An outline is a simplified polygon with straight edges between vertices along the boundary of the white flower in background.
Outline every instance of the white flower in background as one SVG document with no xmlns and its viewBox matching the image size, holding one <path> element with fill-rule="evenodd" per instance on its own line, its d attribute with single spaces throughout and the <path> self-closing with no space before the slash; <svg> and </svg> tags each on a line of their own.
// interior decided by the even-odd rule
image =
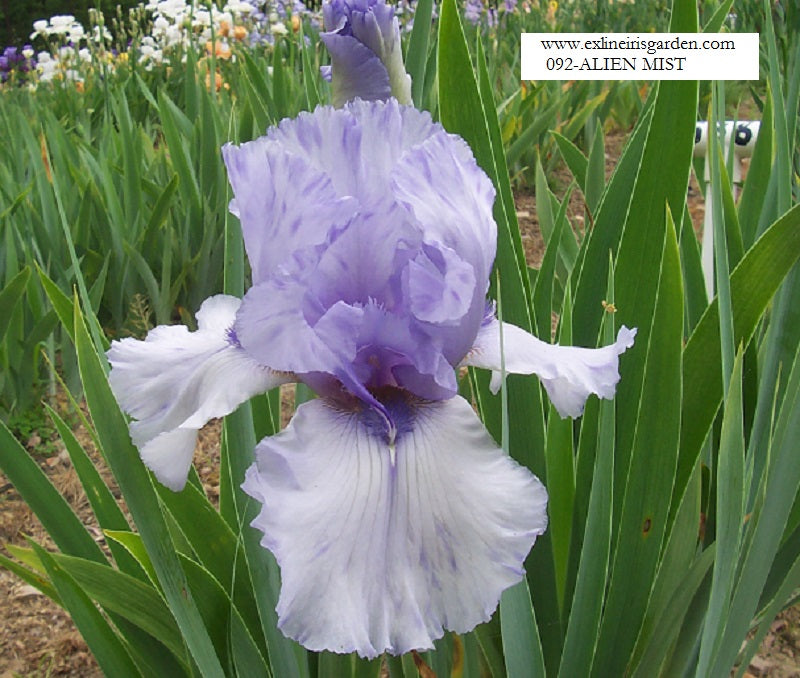
<svg viewBox="0 0 800 678">
<path fill-rule="evenodd" d="M 74 23 L 68 27 L 66 34 L 69 41 L 76 43 L 85 38 L 85 31 L 82 25 L 78 23 Z"/>
<path fill-rule="evenodd" d="M 224 7 L 227 11 L 237 15 L 248 15 L 255 9 L 251 4 L 238 0 L 234 0 L 236 1 L 226 3 Z"/>
<path fill-rule="evenodd" d="M 110 32 L 105 26 L 106 25 L 101 26 L 95 25 L 92 29 L 91 38 L 93 42 L 98 43 L 110 42 L 113 36 Z"/>
<path fill-rule="evenodd" d="M 59 33 L 63 34 L 68 32 L 72 28 L 75 23 L 75 17 L 71 15 L 57 15 L 50 18 L 48 32 L 51 34 Z"/>
<path fill-rule="evenodd" d="M 49 24 L 47 20 L 38 20 L 33 23 L 34 32 L 30 34 L 30 39 L 32 40 L 37 37 L 41 36 L 42 37 L 47 35 L 47 31 Z"/>
<path fill-rule="evenodd" d="M 40 81 L 47 82 L 52 80 L 59 71 L 59 61 L 48 52 L 41 52 L 37 54 L 37 64 L 36 68 L 40 75 L 39 76 Z"/>
</svg>

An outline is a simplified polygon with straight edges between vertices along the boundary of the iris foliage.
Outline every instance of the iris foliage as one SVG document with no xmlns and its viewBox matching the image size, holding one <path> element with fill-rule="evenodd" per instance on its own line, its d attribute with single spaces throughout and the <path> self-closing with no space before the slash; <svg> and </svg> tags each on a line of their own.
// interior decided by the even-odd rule
<svg viewBox="0 0 800 678">
<path fill-rule="evenodd" d="M 710 155 L 718 251 L 716 297 L 707 300 L 686 195 L 700 91 L 695 82 L 663 82 L 650 89 L 612 178 L 602 175 L 603 127 L 595 125 L 587 156 L 564 134 L 552 136 L 591 212 L 592 228 L 578 238 L 566 217 L 566 202 L 549 191 L 542 166 L 535 164 L 539 221 L 548 246 L 538 271 L 525 264 L 508 172 L 516 147 L 505 143 L 494 92 L 497 71 L 490 71 L 482 43 L 466 40 L 454 1 L 444 0 L 433 35 L 418 21 L 406 56 L 414 102 L 433 111 L 445 129 L 464 138 L 496 189 L 497 256 L 491 291 L 502 319 L 549 338 L 555 312 L 560 343 L 588 346 L 612 343 L 619 326 L 638 327 L 636 342 L 623 361 L 615 400 L 589 399 L 582 420 L 562 420 L 533 378 L 510 374 L 499 396 L 491 395 L 488 376 L 471 371 L 461 384 L 497 443 L 548 486 L 550 523 L 525 562 L 527 577 L 504 593 L 493 620 L 464 635 L 447 634 L 432 651 L 384 660 L 392 677 L 416 675 L 415 662 L 425 662 L 437 675 L 502 676 L 725 675 L 734 664 L 743 672 L 774 617 L 800 587 L 800 455 L 800 381 L 798 308 L 800 217 L 791 149 L 796 148 L 797 57 L 781 59 L 767 32 L 764 63 L 767 74 L 761 131 L 740 199 L 735 203 L 721 149 Z M 11 156 L 25 161 L 0 166 L 2 388 L 8 403 L 38 377 L 39 348 L 60 360 L 70 385 L 81 384 L 94 423 L 90 429 L 123 494 L 130 521 L 59 414 L 51 412 L 109 545 L 103 552 L 7 427 L 0 426 L 0 466 L 51 534 L 59 552 L 11 547 L 1 563 L 68 609 L 107 675 L 378 676 L 382 661 L 307 651 L 277 631 L 278 567 L 249 525 L 258 508 L 239 488 L 257 439 L 280 429 L 280 396 L 276 389 L 241 406 L 223 422 L 219 510 L 210 504 L 194 471 L 180 494 L 155 483 L 143 466 L 107 380 L 105 325 L 120 327 L 137 293 L 145 289 L 156 322 L 168 322 L 174 307 L 193 310 L 214 291 L 242 297 L 248 279 L 240 226 L 227 212 L 229 194 L 218 147 L 226 140 L 247 141 L 281 118 L 325 100 L 329 92 L 316 75 L 319 53 L 297 41 L 273 52 L 269 77 L 265 59 L 242 55 L 240 99 L 203 87 L 202 76 L 185 77 L 178 91 L 164 83 L 155 96 L 134 69 L 123 87 L 103 92 L 59 120 L 19 92 L 20 106 L 0 109 Z M 698 31 L 696 2 L 673 0 L 670 30 Z M 136 116 L 138 106 L 158 112 L 157 131 Z M 579 130 L 601 104 L 582 101 Z M 724 93 L 716 86 L 710 112 L 720 119 Z M 706 28 L 719 26 L 731 3 L 722 3 Z M 303 64 L 304 79 L 292 77 L 286 63 Z M 112 122 L 117 136 L 98 132 Z M 50 96 L 72 101 L 55 87 Z M 431 5 L 421 0 L 416 17 Z"/>
</svg>

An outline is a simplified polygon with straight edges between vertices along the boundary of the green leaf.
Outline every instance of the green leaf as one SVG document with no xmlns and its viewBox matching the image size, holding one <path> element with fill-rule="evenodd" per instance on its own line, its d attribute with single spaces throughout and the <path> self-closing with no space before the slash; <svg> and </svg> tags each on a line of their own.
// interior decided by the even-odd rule
<svg viewBox="0 0 800 678">
<path fill-rule="evenodd" d="M 180 660 L 185 662 L 185 648 L 179 630 L 171 613 L 160 594 L 150 585 L 106 565 L 101 565 L 84 559 L 61 555 L 53 555 L 54 561 L 68 573 L 86 594 L 108 611 L 119 615 L 145 631 L 160 642 Z"/>
<path fill-rule="evenodd" d="M 100 526 L 103 530 L 128 530 L 129 526 L 123 512 L 115 500 L 113 495 L 85 451 L 81 446 L 71 429 L 53 409 L 46 405 L 46 409 L 58 432 L 70 456 L 71 461 Z M 107 544 L 118 566 L 122 571 L 139 578 L 145 576 L 137 561 L 130 556 L 129 552 L 112 540 Z"/>
<path fill-rule="evenodd" d="M 702 480 L 699 462 L 682 498 L 666 544 L 663 550 L 646 613 L 632 657 L 631 665 L 653 667 L 653 660 L 643 661 L 642 655 L 662 652 L 660 662 L 666 657 L 669 647 L 678 634 L 681 618 L 677 619 L 674 626 L 667 621 L 673 616 L 665 616 L 668 605 L 676 605 L 675 599 L 680 593 L 696 559 L 699 545 L 698 526 L 701 520 L 701 502 Z M 686 612 L 694 593 L 686 600 L 682 613 Z M 671 614 L 680 614 L 681 610 L 674 608 Z"/>
<path fill-rule="evenodd" d="M 128 676 L 137 677 L 141 675 L 123 643 L 85 592 L 54 558 L 42 548 L 34 544 L 34 549 L 44 565 L 59 594 L 62 603 L 91 650 L 93 655 L 106 675 L 124 677 Z"/>
<path fill-rule="evenodd" d="M 0 420 L 0 467 L 45 528 L 59 549 L 66 553 L 102 563 L 107 562 L 104 554 L 64 498 L 56 489 L 28 452 L 14 437 L 4 423 Z"/>
<path fill-rule="evenodd" d="M 759 220 L 768 189 L 772 156 L 773 130 L 772 94 L 768 87 L 767 94 L 758 134 L 748 170 L 742 189 L 738 209 L 739 222 L 742 226 L 742 234 L 744 245 L 749 248 L 755 240 L 758 229 Z"/>
<path fill-rule="evenodd" d="M 584 194 L 586 193 L 586 180 L 588 163 L 588 159 L 574 143 L 562 135 L 555 131 L 550 131 L 567 166 Z"/>
<path fill-rule="evenodd" d="M 411 78 L 412 86 L 412 97 L 414 106 L 422 109 L 426 69 L 431 30 L 431 24 L 433 5 L 433 0 L 418 0 L 415 7 L 414 16 L 414 22 L 405 59 L 406 69 Z"/>
<path fill-rule="evenodd" d="M 600 327 L 603 287 L 596 281 L 607 279 L 610 253 L 616 254 L 642 160 L 642 154 L 651 124 L 653 107 L 649 106 L 640 117 L 634 130 L 625 147 L 595 215 L 594 227 L 588 232 L 584 247 L 583 264 L 575 269 L 577 276 L 574 298 L 573 336 L 577 345 L 588 346 L 595 342 Z"/>
<path fill-rule="evenodd" d="M 605 146 L 602 125 L 597 125 L 588 160 L 587 171 L 585 185 L 585 195 L 587 206 L 590 214 L 594 214 L 599 203 L 605 184 Z"/>
<path fill-rule="evenodd" d="M 649 678 L 655 674 L 656 667 L 660 668 L 670 654 L 673 644 L 680 641 L 680 636 L 685 630 L 690 643 L 696 643 L 695 626 L 701 623 L 705 610 L 705 600 L 695 608 L 699 613 L 695 617 L 695 624 L 686 623 L 687 617 L 692 614 L 692 604 L 714 561 L 715 550 L 713 545 L 704 551 L 694 562 L 657 619 L 648 644 L 633 674 L 634 678 Z M 668 676 L 676 674 L 667 670 L 658 674 Z M 692 645 L 690 651 L 697 648 Z"/>
<path fill-rule="evenodd" d="M 158 577 L 142 540 L 141 536 L 137 533 L 126 530 L 105 530 L 104 533 L 106 537 L 124 547 L 128 552 L 137 562 L 145 572 L 153 585 L 159 586 Z"/>
<path fill-rule="evenodd" d="M 52 583 L 43 572 L 28 568 L 0 554 L 0 566 L 2 566 L 30 585 L 34 587 L 47 596 L 57 604 L 63 607 L 59 595 Z M 19 552 L 26 551 L 33 553 L 32 550 L 24 549 L 9 544 L 5 544 L 6 548 L 16 557 Z"/>
<path fill-rule="evenodd" d="M 800 204 L 792 209 L 768 229 L 748 251 L 731 274 L 731 301 L 733 312 L 734 342 L 745 346 L 749 343 L 758 322 L 783 279 L 800 256 Z M 682 493 L 707 434 L 722 400 L 722 380 L 717 299 L 709 306 L 685 346 L 683 367 L 685 386 L 682 406 L 681 447 L 675 493 Z"/>
<path fill-rule="evenodd" d="M 747 490 L 745 486 L 745 444 L 743 420 L 742 377 L 742 351 L 736 356 L 725 406 L 717 460 L 716 489 L 716 552 L 710 597 L 700 645 L 697 676 L 701 677 L 708 674 L 715 651 L 724 635 L 731 597 L 734 587 L 738 561 L 740 555 Z"/>
<path fill-rule="evenodd" d="M 233 600 L 249 629 L 249 633 L 254 635 L 260 632 L 259 616 L 244 552 L 238 539 L 229 526 L 207 499 L 201 490 L 188 483 L 182 492 L 175 493 L 162 486 L 157 487 L 159 497 L 172 514 L 177 524 L 194 551 L 203 567 L 209 571 Z M 266 653 L 266 645 L 262 648 Z"/>
<path fill-rule="evenodd" d="M 643 620 L 667 527 L 680 428 L 681 376 L 681 357 L 683 342 L 683 297 L 679 255 L 674 225 L 668 211 L 662 258 L 657 274 L 658 286 L 652 314 L 652 327 L 639 327 L 635 345 L 628 353 L 639 351 L 644 355 L 642 393 L 634 400 L 618 388 L 617 410 L 638 409 L 632 423 L 618 416 L 617 426 L 634 425 L 633 442 L 627 476 L 615 473 L 614 487 L 620 489 L 621 503 L 612 570 L 595 660 L 592 669 L 592 676 L 622 675 L 625 671 Z M 623 362 L 621 385 L 630 375 L 630 361 Z M 614 277 L 618 288 L 623 276 L 619 268 Z M 649 341 L 640 343 L 640 335 L 649 336 Z"/>
<path fill-rule="evenodd" d="M 313 111 L 320 102 L 320 97 L 316 85 L 316 81 L 315 72 L 319 71 L 313 67 L 309 55 L 312 47 L 305 44 L 303 26 L 301 21 L 298 44 L 301 52 L 302 63 L 303 67 L 302 76 L 306 97 L 306 106 L 308 111 Z"/>
<path fill-rule="evenodd" d="M 40 268 L 37 266 L 38 274 L 44 290 L 63 327 L 74 342 L 73 304 L 69 297 L 65 295 L 52 279 Z"/>
<path fill-rule="evenodd" d="M 614 491 L 614 451 L 615 423 L 614 419 L 615 405 L 613 401 L 602 400 L 599 405 L 600 413 L 596 429 L 590 428 L 585 417 L 581 434 L 595 437 L 598 445 L 594 460 L 594 468 L 584 533 L 579 555 L 579 563 L 558 675 L 565 676 L 589 675 L 597 642 L 610 560 L 612 525 L 612 499 Z M 604 343 L 611 343 L 614 339 L 613 315 L 607 314 L 604 325 Z M 613 300 L 613 273 L 611 272 L 606 298 Z"/>
<path fill-rule="evenodd" d="M 239 612 L 224 589 L 208 570 L 194 560 L 181 556 L 181 560 L 192 595 L 198 603 L 198 607 L 218 656 L 222 658 L 225 665 L 230 661 L 235 661 L 232 653 L 235 649 L 239 657 L 239 666 L 256 666 L 260 669 L 247 675 L 270 676 L 267 663 L 258 650 L 247 627 L 241 619 Z M 236 634 L 240 635 L 234 643 L 230 639 Z"/>
<path fill-rule="evenodd" d="M 723 671 L 727 671 L 733 663 L 755 613 L 773 561 L 778 551 L 791 506 L 800 488 L 800 457 L 797 453 L 797 442 L 800 438 L 800 360 L 796 357 L 790 373 L 772 442 L 771 456 L 762 506 L 758 514 L 749 520 L 748 527 L 751 535 L 748 547 L 742 563 L 734 594 L 727 617 L 727 623 L 712 668 L 712 675 L 718 675 Z"/>
<path fill-rule="evenodd" d="M 531 601 L 527 580 L 523 578 L 521 582 L 503 592 L 500 602 L 500 613 L 503 647 L 507 674 L 508 678 L 533 678 L 546 676 L 542 649 L 534 611 Z"/>
<path fill-rule="evenodd" d="M 150 479 L 129 436 L 127 423 L 118 406 L 110 389 L 101 363 L 88 336 L 79 309 L 76 308 L 75 325 L 76 342 L 80 371 L 88 405 L 107 458 L 150 557 L 159 582 L 198 668 L 204 676 L 223 676 L 224 672 L 210 642 L 208 633 L 189 590 Z"/>
<path fill-rule="evenodd" d="M 181 132 L 181 127 L 187 127 L 191 131 L 191 124 L 179 107 L 161 90 L 158 95 L 159 113 L 164 133 L 165 140 L 169 149 L 171 161 L 179 178 L 179 191 L 185 204 L 199 207 L 203 204 L 197 177 L 193 167 L 187 141 L 190 132 L 185 131 Z M 194 78 L 186 78 L 187 83 Z"/>
<path fill-rule="evenodd" d="M 0 345 L 3 342 L 13 311 L 17 304 L 21 299 L 30 276 L 30 268 L 26 266 L 16 274 L 4 288 L 0 292 Z"/>
</svg>

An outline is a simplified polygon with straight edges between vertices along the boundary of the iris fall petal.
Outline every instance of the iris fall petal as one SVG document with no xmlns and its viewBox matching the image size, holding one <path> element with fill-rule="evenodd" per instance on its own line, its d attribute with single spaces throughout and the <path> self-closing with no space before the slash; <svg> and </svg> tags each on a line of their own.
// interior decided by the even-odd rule
<svg viewBox="0 0 800 678">
<path fill-rule="evenodd" d="M 211 419 L 229 414 L 240 404 L 254 395 L 291 380 L 287 375 L 278 373 L 256 362 L 239 347 L 230 331 L 241 300 L 219 294 L 206 300 L 197 314 L 198 330 L 192 333 L 184 326 L 160 326 L 150 331 L 144 341 L 128 338 L 113 342 L 107 356 L 112 367 L 109 377 L 111 387 L 122 409 L 136 419 L 130 426 L 131 435 L 145 462 L 163 484 L 176 491 L 182 489 L 186 481 L 198 430 Z"/>
<path fill-rule="evenodd" d="M 392 446 L 371 410 L 341 411 L 317 399 L 301 406 L 286 431 L 262 441 L 256 451 L 256 462 L 248 472 L 242 489 L 264 505 L 253 525 L 264 533 L 262 543 L 275 554 L 281 568 L 282 586 L 277 609 L 281 631 L 311 650 L 355 651 L 365 657 L 427 648 L 448 629 L 461 633 L 490 618 L 503 590 L 521 580 L 524 560 L 536 537 L 546 529 L 546 491 L 538 479 L 498 449 L 465 399 L 456 397 L 436 403 L 401 399 L 386 406 L 397 417 L 397 439 Z"/>
<path fill-rule="evenodd" d="M 539 377 L 556 409 L 562 417 L 577 417 L 582 414 L 586 400 L 590 394 L 595 394 L 601 398 L 612 399 L 620 377 L 618 369 L 619 356 L 633 345 L 637 329 L 620 328 L 615 343 L 595 349 L 555 345 L 544 342 L 518 327 L 508 323 L 502 323 L 503 353 L 501 364 L 500 333 L 500 322 L 493 318 L 481 327 L 474 347 L 463 361 L 464 365 L 489 369 L 493 371 L 491 387 L 494 392 L 499 391 L 501 366 L 510 374 L 535 374 Z"/>
</svg>

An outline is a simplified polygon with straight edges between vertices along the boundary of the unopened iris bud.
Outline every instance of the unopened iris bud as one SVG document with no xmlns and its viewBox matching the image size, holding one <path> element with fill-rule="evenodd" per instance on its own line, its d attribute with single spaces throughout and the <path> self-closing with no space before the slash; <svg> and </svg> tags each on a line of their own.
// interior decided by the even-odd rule
<svg viewBox="0 0 800 678">
<path fill-rule="evenodd" d="M 406 72 L 402 57 L 399 24 L 393 9 L 382 0 L 331 0 L 322 7 L 326 32 L 320 35 L 331 55 L 331 78 L 333 90 L 333 104 L 338 107 L 355 98 L 371 101 L 385 101 L 393 97 L 403 104 L 411 105 L 411 78 Z"/>
</svg>

